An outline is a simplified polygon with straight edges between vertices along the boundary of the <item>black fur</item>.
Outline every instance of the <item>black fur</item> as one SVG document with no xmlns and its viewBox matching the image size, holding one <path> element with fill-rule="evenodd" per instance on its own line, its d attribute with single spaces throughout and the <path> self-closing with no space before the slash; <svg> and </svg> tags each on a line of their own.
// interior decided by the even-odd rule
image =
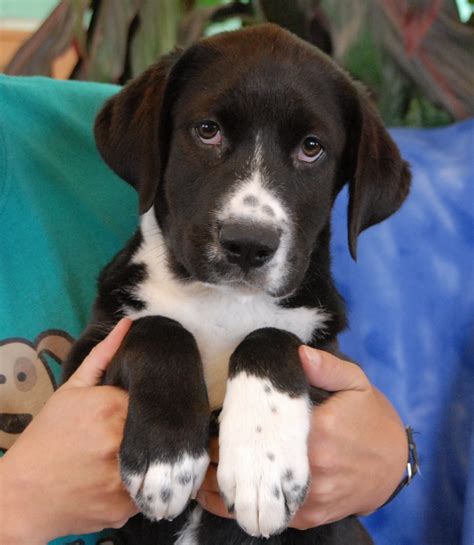
<svg viewBox="0 0 474 545">
<path fill-rule="evenodd" d="M 141 310 L 145 307 L 145 303 L 133 295 L 133 288 L 145 279 L 147 275 L 146 267 L 142 264 L 129 263 L 131 259 L 139 247 L 143 240 L 142 233 L 138 230 L 125 247 L 102 271 L 99 278 L 99 291 L 96 303 L 96 307 L 109 316 L 119 316 L 122 308 L 129 307 L 137 310 Z"/>
<path fill-rule="evenodd" d="M 354 259 L 359 232 L 396 211 L 408 193 L 410 178 L 409 170 L 364 93 L 323 53 L 272 24 L 205 39 L 186 51 L 168 55 L 108 101 L 96 120 L 95 133 L 98 149 L 109 166 L 139 192 L 141 213 L 152 209 L 166 248 L 166 261 L 170 274 L 181 283 L 204 282 L 209 285 L 227 282 L 243 283 L 274 297 L 281 307 L 322 309 L 329 315 L 324 328 L 314 331 L 309 344 L 337 353 L 337 334 L 346 327 L 344 304 L 331 279 L 329 249 L 331 208 L 340 189 L 349 181 L 348 242 Z M 190 332 L 166 316 L 146 315 L 148 302 L 137 296 L 137 288 L 150 277 L 146 264 L 132 262 L 144 238 L 140 231 L 102 272 L 92 322 L 73 349 L 65 367 L 64 378 L 68 378 L 89 351 L 123 315 L 141 311 L 107 373 L 104 381 L 129 390 L 130 404 L 120 456 L 123 475 L 146 470 L 151 462 L 173 462 L 185 453 L 196 457 L 205 452 L 209 431 L 210 413 L 199 348 Z M 209 246 L 218 242 L 222 226 L 216 219 L 216 208 L 238 180 L 248 176 L 258 133 L 268 186 L 284 203 L 296 227 L 288 254 L 288 273 L 280 286 L 266 289 L 266 266 L 241 267 L 222 252 L 210 259 Z M 288 332 L 269 327 L 248 332 L 230 359 L 229 378 L 242 373 L 268 379 L 274 388 L 292 397 L 302 397 L 310 391 L 296 353 L 301 340 Z M 288 529 L 265 540 L 248 536 L 233 520 L 224 520 L 204 512 L 197 534 L 198 545 L 308 545 L 367 545 L 372 542 L 355 517 L 306 531 Z M 193 507 L 193 503 L 172 522 L 152 523 L 141 516 L 132 518 L 121 533 L 124 543 L 172 545 Z M 195 125 L 203 119 L 217 119 L 225 136 L 220 146 L 210 147 L 196 138 Z M 315 163 L 302 163 L 295 152 L 308 134 L 319 136 L 325 152 Z M 147 515 L 147 499 L 139 489 L 135 501 Z M 174 492 L 166 487 L 156 492 L 166 504 Z M 313 389 L 311 398 L 321 403 L 329 394 Z M 210 431 L 217 432 L 216 418 L 213 414 Z"/>
<path fill-rule="evenodd" d="M 229 366 L 229 379 L 243 372 L 262 378 L 268 377 L 270 381 L 276 389 L 295 397 L 305 394 L 308 390 L 308 384 L 298 356 L 298 351 L 301 341 L 293 334 L 273 328 L 263 328 L 252 332 L 241 342 L 232 355 Z"/>
</svg>

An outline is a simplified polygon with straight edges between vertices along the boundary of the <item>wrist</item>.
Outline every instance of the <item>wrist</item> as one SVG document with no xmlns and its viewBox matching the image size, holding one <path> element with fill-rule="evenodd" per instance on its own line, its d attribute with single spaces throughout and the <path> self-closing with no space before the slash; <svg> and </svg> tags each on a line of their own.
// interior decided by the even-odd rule
<svg viewBox="0 0 474 545">
<path fill-rule="evenodd" d="M 407 463 L 406 463 L 404 475 L 396 488 L 388 499 L 381 507 L 383 507 L 389 503 L 400 493 L 402 489 L 409 485 L 414 477 L 419 471 L 419 460 L 415 441 L 413 435 L 414 432 L 410 426 L 405 427 L 408 447 L 407 450 Z"/>
<path fill-rule="evenodd" d="M 0 512 L 2 515 L 2 523 L 0 526 L 0 543 L 3 545 L 44 545 L 51 538 L 48 536 L 43 536 L 41 532 L 41 528 L 35 524 L 37 517 L 28 508 L 28 503 L 27 492 L 31 487 L 31 483 L 23 483 L 21 477 L 21 472 L 17 471 L 11 462 L 7 453 L 0 461 Z"/>
</svg>

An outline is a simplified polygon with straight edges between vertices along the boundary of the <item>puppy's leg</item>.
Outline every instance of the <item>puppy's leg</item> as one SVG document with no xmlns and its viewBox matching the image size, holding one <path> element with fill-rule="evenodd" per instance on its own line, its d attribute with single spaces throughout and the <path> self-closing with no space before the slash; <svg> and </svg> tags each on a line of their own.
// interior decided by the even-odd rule
<svg viewBox="0 0 474 545">
<path fill-rule="evenodd" d="M 181 513 L 191 497 L 195 496 L 203 480 L 209 461 L 207 452 L 209 417 L 209 407 L 200 356 L 193 336 L 175 321 L 159 316 L 140 318 L 135 322 L 110 366 L 106 379 L 107 383 L 120 385 L 129 390 L 129 406 L 120 453 L 120 467 L 124 484 L 142 512 L 151 520 L 172 519 Z"/>
<path fill-rule="evenodd" d="M 267 536 L 284 531 L 291 516 L 304 501 L 308 487 L 310 474 L 307 453 L 307 440 L 310 424 L 310 402 L 307 383 L 297 352 L 300 341 L 292 334 L 277 329 L 265 328 L 253 332 L 243 340 L 231 357 L 227 390 L 220 419 L 220 458 L 218 468 L 218 482 L 224 497 L 230 509 L 234 509 L 238 523 L 248 533 L 254 536 Z"/>
</svg>

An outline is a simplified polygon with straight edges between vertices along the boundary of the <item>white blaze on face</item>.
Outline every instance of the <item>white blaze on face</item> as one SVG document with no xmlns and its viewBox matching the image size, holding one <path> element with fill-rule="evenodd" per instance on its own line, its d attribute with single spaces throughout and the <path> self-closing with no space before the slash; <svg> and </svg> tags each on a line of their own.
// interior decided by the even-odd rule
<svg viewBox="0 0 474 545">
<path fill-rule="evenodd" d="M 217 214 L 218 222 L 250 223 L 256 226 L 262 226 L 280 231 L 280 243 L 278 249 L 273 257 L 264 267 L 266 274 L 266 287 L 269 292 L 277 291 L 282 285 L 288 273 L 288 256 L 292 235 L 292 223 L 290 215 L 280 197 L 268 187 L 268 175 L 265 170 L 260 135 L 257 133 L 254 156 L 251 165 L 251 172 L 248 178 L 242 179 L 227 197 Z"/>
</svg>

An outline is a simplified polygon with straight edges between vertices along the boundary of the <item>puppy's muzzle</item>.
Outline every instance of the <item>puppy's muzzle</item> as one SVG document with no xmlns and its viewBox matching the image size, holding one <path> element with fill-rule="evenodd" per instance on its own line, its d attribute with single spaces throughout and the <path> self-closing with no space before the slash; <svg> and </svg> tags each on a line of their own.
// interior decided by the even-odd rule
<svg viewBox="0 0 474 545">
<path fill-rule="evenodd" d="M 223 252 L 228 262 L 239 266 L 245 273 L 251 269 L 260 267 L 271 260 L 278 248 L 280 243 L 280 233 L 275 229 L 265 226 L 261 226 L 253 224 L 233 223 L 226 223 L 222 225 L 219 234 L 219 242 Z"/>
</svg>

